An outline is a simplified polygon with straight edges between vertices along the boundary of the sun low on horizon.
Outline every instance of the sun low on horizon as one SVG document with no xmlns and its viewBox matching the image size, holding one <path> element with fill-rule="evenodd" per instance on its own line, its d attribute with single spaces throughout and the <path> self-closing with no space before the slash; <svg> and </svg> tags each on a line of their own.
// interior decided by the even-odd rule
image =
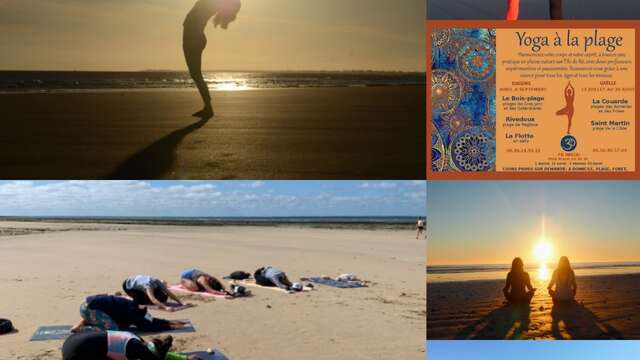
<svg viewBox="0 0 640 360">
<path fill-rule="evenodd" d="M 541 232 L 539 237 L 533 247 L 533 257 L 538 265 L 536 277 L 539 281 L 548 280 L 550 277 L 548 266 L 549 262 L 551 261 L 554 255 L 554 246 L 550 237 L 546 235 L 546 221 L 544 216 L 542 216 L 541 223 Z"/>
</svg>

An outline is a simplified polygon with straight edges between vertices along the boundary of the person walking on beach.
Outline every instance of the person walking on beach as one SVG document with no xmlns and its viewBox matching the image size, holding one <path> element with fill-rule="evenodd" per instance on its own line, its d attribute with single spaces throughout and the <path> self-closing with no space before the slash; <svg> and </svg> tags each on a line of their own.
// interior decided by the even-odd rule
<svg viewBox="0 0 640 360">
<path fill-rule="evenodd" d="M 512 262 L 511 269 L 507 276 L 505 285 L 503 292 L 506 299 L 509 303 L 521 304 L 526 303 L 526 304 L 530 303 L 536 290 L 537 289 L 532 286 L 529 274 L 524 271 L 524 265 L 522 259 L 517 256 Z"/>
<path fill-rule="evenodd" d="M 547 288 L 554 302 L 569 302 L 574 300 L 577 290 L 577 285 L 574 271 L 572 269 L 569 261 L 566 256 L 562 256 L 559 261 L 556 270 L 554 270 L 551 280 Z M 555 290 L 553 289 L 555 285 Z"/>
<path fill-rule="evenodd" d="M 506 20 L 518 20 L 519 16 L 520 0 L 507 0 L 507 7 Z M 550 14 L 550 20 L 558 20 L 562 19 L 562 0 L 549 0 Z"/>
<path fill-rule="evenodd" d="M 204 108 L 192 115 L 204 119 L 209 119 L 214 116 L 214 111 L 211 103 L 212 99 L 207 85 L 202 74 L 202 55 L 207 43 L 207 41 L 204 31 L 209 21 L 213 16 L 213 23 L 216 28 L 219 26 L 223 29 L 227 29 L 229 24 L 235 20 L 241 6 L 240 0 L 198 0 L 186 17 L 183 24 L 183 48 L 184 54 L 190 75 L 197 87 L 204 104 Z"/>
<path fill-rule="evenodd" d="M 568 123 L 567 134 L 570 134 L 574 112 L 575 90 L 570 81 L 564 91 L 566 105 L 562 110 L 557 111 L 556 115 L 560 116 L 567 115 L 568 119 Z"/>
<path fill-rule="evenodd" d="M 423 235 L 425 228 L 425 222 L 420 218 L 419 218 L 416 225 L 417 232 L 416 239 L 417 240 Z"/>
</svg>

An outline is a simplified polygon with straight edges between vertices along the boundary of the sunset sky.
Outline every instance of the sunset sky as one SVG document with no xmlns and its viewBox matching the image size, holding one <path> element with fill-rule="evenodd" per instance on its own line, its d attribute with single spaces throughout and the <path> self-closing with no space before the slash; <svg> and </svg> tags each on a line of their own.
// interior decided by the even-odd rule
<svg viewBox="0 0 640 360">
<path fill-rule="evenodd" d="M 640 184 L 636 182 L 547 182 L 532 182 L 468 181 L 464 182 L 430 182 L 427 187 L 427 204 L 429 227 L 427 254 L 427 265 L 494 264 L 507 264 L 516 256 L 522 257 L 526 263 L 536 262 L 536 250 L 543 236 L 551 247 L 552 264 L 562 255 L 566 255 L 573 262 L 612 261 L 639 261 L 640 255 Z"/>
<path fill-rule="evenodd" d="M 425 0 L 331 0 L 311 1 L 289 0 L 244 0 L 238 19 L 226 32 L 211 26 L 207 29 L 208 45 L 204 55 L 203 68 L 211 70 L 386 70 L 425 71 L 424 17 L 426 6 Z M 0 0 L 0 70 L 132 70 L 185 69 L 181 41 L 182 22 L 195 1 L 185 0 Z"/>
</svg>

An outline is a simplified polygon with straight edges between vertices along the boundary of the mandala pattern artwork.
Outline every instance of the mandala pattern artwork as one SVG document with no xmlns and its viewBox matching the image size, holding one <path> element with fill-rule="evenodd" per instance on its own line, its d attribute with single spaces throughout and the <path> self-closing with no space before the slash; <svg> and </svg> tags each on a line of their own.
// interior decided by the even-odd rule
<svg viewBox="0 0 640 360">
<path fill-rule="evenodd" d="M 432 34 L 431 88 L 432 172 L 457 171 L 469 171 L 474 172 L 495 170 L 495 106 L 496 102 L 495 77 L 496 70 L 495 29 L 435 29 Z"/>
</svg>

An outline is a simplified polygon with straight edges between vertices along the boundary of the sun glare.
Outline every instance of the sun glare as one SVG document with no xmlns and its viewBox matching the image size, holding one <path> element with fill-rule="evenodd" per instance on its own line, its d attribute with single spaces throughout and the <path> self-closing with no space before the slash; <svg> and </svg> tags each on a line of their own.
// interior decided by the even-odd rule
<svg viewBox="0 0 640 360">
<path fill-rule="evenodd" d="M 553 245 L 546 239 L 540 239 L 536 244 L 534 248 L 534 254 L 538 262 L 542 265 L 547 264 L 551 259 L 553 255 Z"/>
</svg>

